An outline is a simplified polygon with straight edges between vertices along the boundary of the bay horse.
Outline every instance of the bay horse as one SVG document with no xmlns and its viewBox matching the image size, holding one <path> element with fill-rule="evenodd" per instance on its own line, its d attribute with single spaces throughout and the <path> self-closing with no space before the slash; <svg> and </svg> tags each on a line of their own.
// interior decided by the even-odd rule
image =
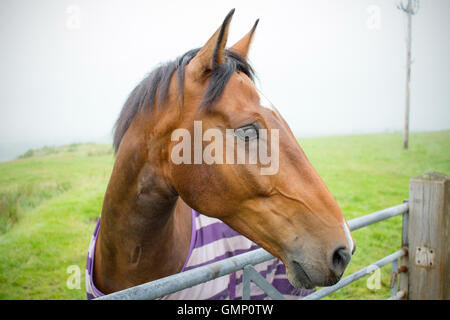
<svg viewBox="0 0 450 320">
<path fill-rule="evenodd" d="M 124 105 L 115 127 L 114 140 L 116 159 L 105 195 L 101 214 L 89 249 L 86 281 L 88 298 L 97 297 L 164 277 L 225 257 L 261 247 L 277 257 L 265 264 L 260 272 L 273 283 L 282 286 L 295 296 L 305 295 L 304 291 L 295 293 L 292 289 L 307 289 L 334 284 L 340 279 L 355 249 L 355 245 L 346 221 L 335 199 L 307 158 L 289 127 L 275 107 L 269 105 L 254 84 L 254 72 L 247 59 L 250 47 L 259 19 L 244 37 L 227 50 L 226 45 L 233 9 L 203 47 L 189 51 L 174 61 L 161 65 L 152 71 L 131 93 Z M 262 163 L 219 164 L 195 163 L 175 163 L 170 159 L 177 142 L 171 139 L 173 131 L 182 127 L 194 136 L 194 124 L 200 120 L 204 129 L 233 130 L 241 143 L 235 143 L 234 148 L 249 148 L 249 137 L 259 140 L 258 129 L 276 130 L 279 137 L 278 148 L 279 170 L 273 174 L 260 174 Z M 165 298 L 212 299 L 228 299 L 240 298 L 235 286 L 242 284 L 242 274 L 235 273 L 197 286 L 196 290 L 185 289 L 183 294 L 175 294 Z"/>
</svg>

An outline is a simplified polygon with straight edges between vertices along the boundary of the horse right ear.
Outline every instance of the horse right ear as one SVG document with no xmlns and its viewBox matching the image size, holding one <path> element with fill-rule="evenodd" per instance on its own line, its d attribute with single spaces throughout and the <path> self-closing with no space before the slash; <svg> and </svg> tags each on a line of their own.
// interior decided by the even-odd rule
<svg viewBox="0 0 450 320">
<path fill-rule="evenodd" d="M 225 62 L 225 48 L 228 36 L 229 27 L 232 17 L 234 13 L 235 9 L 232 9 L 227 15 L 223 22 L 221 26 L 198 52 L 188 65 L 188 71 L 195 79 L 199 79 L 207 72 L 213 70 Z"/>
<path fill-rule="evenodd" d="M 249 50 L 254 36 L 255 31 L 259 21 L 259 19 L 257 19 L 251 30 L 240 40 L 230 48 L 233 51 L 237 53 L 244 58 L 247 59 Z"/>
</svg>

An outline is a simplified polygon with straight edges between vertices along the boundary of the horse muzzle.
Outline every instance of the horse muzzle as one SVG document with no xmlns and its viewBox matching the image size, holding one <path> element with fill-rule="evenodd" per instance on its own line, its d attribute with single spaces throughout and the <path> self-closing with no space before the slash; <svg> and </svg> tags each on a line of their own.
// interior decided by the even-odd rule
<svg viewBox="0 0 450 320">
<path fill-rule="evenodd" d="M 319 263 L 316 259 L 308 259 L 303 255 L 298 255 L 292 256 L 288 263 L 288 279 L 293 286 L 300 289 L 311 289 L 317 286 L 330 286 L 335 284 L 339 281 L 351 259 L 352 254 L 349 249 L 343 246 L 339 246 L 333 250 L 323 263 Z"/>
</svg>

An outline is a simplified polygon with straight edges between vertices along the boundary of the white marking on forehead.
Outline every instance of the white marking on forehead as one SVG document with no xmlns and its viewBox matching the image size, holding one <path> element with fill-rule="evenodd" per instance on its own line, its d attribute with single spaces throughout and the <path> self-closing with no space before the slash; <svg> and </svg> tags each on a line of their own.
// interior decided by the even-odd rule
<svg viewBox="0 0 450 320">
<path fill-rule="evenodd" d="M 255 83 L 251 82 L 251 80 L 246 80 L 248 79 L 244 78 L 239 74 L 238 75 L 241 79 L 241 81 L 250 81 L 251 85 L 254 86 L 257 92 L 260 99 L 260 106 L 261 106 L 273 112 L 279 117 L 280 117 L 280 114 L 276 108 L 270 100 L 260 91 L 258 87 L 256 87 Z"/>
<path fill-rule="evenodd" d="M 349 245 L 350 252 L 353 252 L 354 247 L 354 243 L 347 223 L 344 219 L 343 224 L 343 226 L 346 237 L 348 242 L 348 247 Z"/>
<path fill-rule="evenodd" d="M 280 119 L 282 118 L 281 115 L 277 109 L 269 99 L 267 99 L 265 95 L 257 88 L 256 89 L 260 98 L 260 105 L 265 108 L 273 112 L 274 115 Z"/>
<path fill-rule="evenodd" d="M 258 92 L 260 99 L 260 105 L 263 107 L 276 112 L 276 110 L 271 102 L 258 90 Z"/>
</svg>

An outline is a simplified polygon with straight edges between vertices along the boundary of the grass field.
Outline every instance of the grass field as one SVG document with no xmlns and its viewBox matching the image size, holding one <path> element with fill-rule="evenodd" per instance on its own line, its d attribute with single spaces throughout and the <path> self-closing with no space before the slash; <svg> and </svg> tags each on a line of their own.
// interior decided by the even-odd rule
<svg viewBox="0 0 450 320">
<path fill-rule="evenodd" d="M 83 144 L 75 144 L 56 148 L 49 147 L 28 152 L 17 160 L 0 164 L 0 299 L 85 299 L 84 272 L 87 250 L 95 222 L 100 213 L 104 194 L 114 160 L 111 147 L 107 145 Z M 402 134 L 379 134 L 299 139 L 301 146 L 336 198 L 346 218 L 350 219 L 400 203 L 408 197 L 409 178 L 430 171 L 450 173 L 450 131 L 414 133 L 410 135 L 410 150 L 402 150 Z M 397 217 L 354 232 L 354 237 L 358 248 L 346 272 L 351 273 L 371 263 L 400 248 L 401 218 Z M 389 295 L 390 265 L 381 271 L 381 289 L 369 289 L 364 278 L 328 297 L 328 299 L 386 299 Z M 80 271 L 80 287 L 77 289 L 76 275 L 77 266 Z"/>
</svg>

